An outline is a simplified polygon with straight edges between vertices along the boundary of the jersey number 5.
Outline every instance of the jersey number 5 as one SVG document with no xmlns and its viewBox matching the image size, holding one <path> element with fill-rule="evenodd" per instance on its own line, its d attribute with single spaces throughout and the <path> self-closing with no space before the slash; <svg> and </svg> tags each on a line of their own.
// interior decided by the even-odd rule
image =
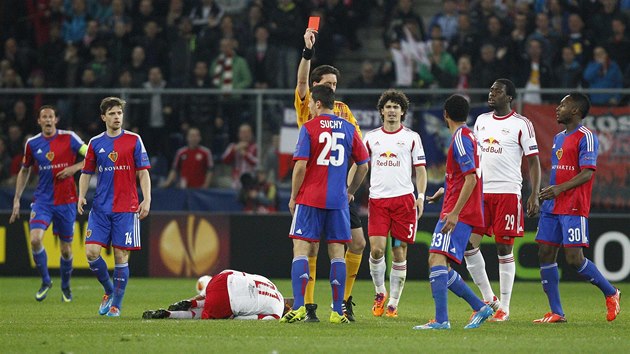
<svg viewBox="0 0 630 354">
<path fill-rule="evenodd" d="M 319 165 L 326 166 L 330 165 L 335 166 L 340 166 L 344 163 L 345 153 L 345 146 L 338 142 L 338 140 L 344 141 L 345 137 L 345 133 L 335 132 L 331 133 L 327 132 L 322 132 L 319 136 L 319 143 L 323 143 L 325 144 L 317 159 L 317 164 Z M 331 151 L 338 151 L 337 157 L 330 155 L 329 159 L 327 157 Z"/>
</svg>

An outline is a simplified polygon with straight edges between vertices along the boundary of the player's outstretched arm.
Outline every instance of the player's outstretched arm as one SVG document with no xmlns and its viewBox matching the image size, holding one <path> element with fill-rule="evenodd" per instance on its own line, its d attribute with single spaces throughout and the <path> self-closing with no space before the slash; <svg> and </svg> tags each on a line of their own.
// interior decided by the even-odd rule
<svg viewBox="0 0 630 354">
<path fill-rule="evenodd" d="M 583 170 L 571 179 L 568 181 L 558 185 L 551 185 L 542 189 L 540 193 L 540 200 L 546 200 L 553 199 L 563 192 L 570 190 L 579 186 L 589 181 L 594 173 L 594 170 L 588 168 Z"/>
<path fill-rule="evenodd" d="M 303 54 L 298 67 L 297 78 L 297 91 L 300 98 L 302 100 L 305 98 L 309 83 L 308 84 L 309 78 L 310 66 L 311 62 L 310 58 L 306 59 Z M 312 51 L 315 43 L 315 34 L 318 32 L 313 29 L 307 28 L 305 32 L 304 37 L 305 48 Z"/>
<path fill-rule="evenodd" d="M 146 168 L 137 172 L 139 179 L 140 183 L 140 187 L 143 195 L 143 200 L 140 204 L 138 208 L 139 219 L 143 219 L 149 214 L 151 203 L 151 184 L 149 171 Z"/>
<path fill-rule="evenodd" d="M 57 179 L 64 179 L 72 176 L 77 172 L 81 170 L 84 164 L 84 161 L 80 161 L 70 166 L 65 168 L 57 173 L 56 176 Z"/>
<path fill-rule="evenodd" d="M 528 217 L 534 217 L 539 214 L 540 207 L 539 198 L 539 194 L 541 179 L 541 172 L 540 163 L 538 155 L 527 156 L 527 159 L 529 168 L 529 172 L 531 184 L 532 192 L 529 197 L 527 203 L 527 208 L 526 210 Z"/>
<path fill-rule="evenodd" d="M 19 172 L 17 176 L 16 183 L 16 189 L 14 198 L 13 205 L 12 213 L 10 218 L 9 223 L 13 223 L 17 219 L 19 218 L 20 208 L 20 200 L 23 192 L 30 176 L 31 167 L 22 167 Z"/>
<path fill-rule="evenodd" d="M 416 187 L 418 194 L 415 205 L 418 209 L 418 219 L 423 216 L 425 193 L 427 185 L 427 175 L 426 168 L 423 164 L 422 166 L 415 166 L 416 180 Z"/>
<path fill-rule="evenodd" d="M 289 203 L 289 209 L 292 215 L 293 215 L 295 211 L 296 201 L 297 196 L 302 184 L 304 180 L 306 169 L 307 160 L 298 160 L 295 164 L 292 177 L 292 184 L 291 195 Z"/>
<path fill-rule="evenodd" d="M 443 187 L 441 187 L 433 194 L 435 195 L 429 196 L 427 198 L 427 202 L 430 204 L 438 202 L 443 196 L 445 191 Z"/>
<path fill-rule="evenodd" d="M 86 195 L 92 175 L 88 174 L 82 173 L 79 179 L 79 192 L 77 206 L 77 211 L 79 215 L 83 215 L 84 210 L 83 208 L 87 203 L 86 199 Z"/>
</svg>

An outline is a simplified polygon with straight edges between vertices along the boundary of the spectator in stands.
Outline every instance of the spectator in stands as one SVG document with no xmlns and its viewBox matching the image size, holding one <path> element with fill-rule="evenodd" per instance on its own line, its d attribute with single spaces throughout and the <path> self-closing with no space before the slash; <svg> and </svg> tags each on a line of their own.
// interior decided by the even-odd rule
<svg viewBox="0 0 630 354">
<path fill-rule="evenodd" d="M 549 0 L 548 9 L 548 15 L 550 23 L 552 30 L 559 34 L 561 36 L 568 34 L 568 20 L 569 12 L 566 10 L 564 1 L 558 0 Z"/>
<path fill-rule="evenodd" d="M 107 57 L 108 49 L 103 41 L 97 41 L 92 44 L 91 53 L 94 59 L 87 63 L 86 67 L 92 70 L 95 75 L 95 86 L 97 87 L 106 88 L 111 87 L 115 76 L 115 67 Z"/>
<path fill-rule="evenodd" d="M 247 48 L 245 56 L 253 77 L 253 87 L 259 89 L 272 88 L 276 87 L 275 72 L 278 63 L 280 61 L 278 49 L 274 45 L 269 42 L 270 33 L 267 27 L 260 25 L 255 31 L 255 40 L 254 44 Z"/>
<path fill-rule="evenodd" d="M 470 12 L 471 20 L 473 27 L 477 28 L 488 29 L 488 19 L 493 16 L 499 17 L 500 15 L 495 5 L 495 0 L 481 0 L 472 5 Z"/>
<path fill-rule="evenodd" d="M 609 58 L 607 51 L 604 47 L 598 46 L 594 49 L 593 59 L 584 70 L 584 79 L 588 84 L 590 88 L 621 88 L 623 83 L 623 75 L 617 63 Z M 595 93 L 590 95 L 590 99 L 593 105 L 617 105 L 620 99 L 620 95 L 616 93 Z"/>
<path fill-rule="evenodd" d="M 211 150 L 206 147 L 201 145 L 202 137 L 199 129 L 195 127 L 190 127 L 186 133 L 186 141 L 187 145 L 177 150 L 176 154 L 167 178 L 164 182 L 160 184 L 161 189 L 171 186 L 175 181 L 178 188 L 201 188 L 206 189 L 210 186 L 212 181 L 214 161 Z"/>
<path fill-rule="evenodd" d="M 6 140 L 7 150 L 9 155 L 12 159 L 23 152 L 24 147 L 23 142 L 23 137 L 24 133 L 21 127 L 18 123 L 14 122 L 10 122 L 8 125 L 7 134 L 7 142 Z"/>
<path fill-rule="evenodd" d="M 444 50 L 443 40 L 432 40 L 430 50 L 428 54 L 429 63 L 423 62 L 419 63 L 419 86 L 423 88 L 450 88 L 455 87 L 457 74 L 457 64 L 451 55 Z"/>
<path fill-rule="evenodd" d="M 389 46 L 395 71 L 395 83 L 397 87 L 411 87 L 417 75 L 417 68 L 419 63 L 429 64 L 428 53 L 428 44 L 422 40 L 420 31 L 415 21 L 409 21 L 403 25 L 402 29 L 404 37 L 401 39 L 393 39 Z"/>
<path fill-rule="evenodd" d="M 270 28 L 271 34 L 271 41 L 275 44 L 279 51 L 280 62 L 276 71 L 277 82 L 276 86 L 280 88 L 296 87 L 296 75 L 300 52 L 303 48 L 303 39 L 300 35 L 295 35 L 296 29 L 306 27 L 306 13 L 301 4 L 293 0 L 277 0 L 276 6 L 271 9 L 269 13 Z"/>
<path fill-rule="evenodd" d="M 150 93 L 148 105 L 145 109 L 145 120 L 141 125 L 140 129 L 145 136 L 144 140 L 148 151 L 155 156 L 161 155 L 168 156 L 169 150 L 170 136 L 169 132 L 171 132 L 176 123 L 172 117 L 174 110 L 172 105 L 169 99 L 158 91 L 167 87 L 167 83 L 163 77 L 162 70 L 157 66 L 149 68 L 148 79 L 142 86 Z"/>
<path fill-rule="evenodd" d="M 451 40 L 448 47 L 448 51 L 452 54 L 454 58 L 459 58 L 464 55 L 468 55 L 473 62 L 478 58 L 479 38 L 477 31 L 471 25 L 469 14 L 464 13 L 460 13 L 458 17 L 458 30 L 455 36 Z"/>
<path fill-rule="evenodd" d="M 201 30 L 208 26 L 211 29 L 219 26 L 221 19 L 224 14 L 224 10 L 213 0 L 201 0 L 192 10 L 189 17 L 192 19 L 192 23 L 194 27 L 194 31 L 198 34 Z"/>
<path fill-rule="evenodd" d="M 191 19 L 188 17 L 188 13 L 185 13 L 185 5 L 183 0 L 171 0 L 169 2 L 168 11 L 166 15 L 165 25 L 168 27 L 173 27 L 177 25 L 181 20 L 181 19 L 185 17 Z M 192 18 L 191 21 L 192 24 Z"/>
<path fill-rule="evenodd" d="M 382 81 L 377 70 L 372 62 L 368 60 L 364 60 L 361 65 L 360 75 L 349 83 L 349 88 L 360 89 L 377 89 L 386 87 Z M 345 101 L 352 102 L 353 107 L 356 105 L 360 105 L 364 107 L 372 107 L 375 100 L 375 98 L 370 95 L 352 95 Z"/>
<path fill-rule="evenodd" d="M 125 34 L 129 34 L 132 29 L 132 20 L 129 15 L 125 6 L 124 0 L 111 0 L 111 15 L 105 21 L 101 22 L 101 29 L 110 31 L 115 30 L 115 23 L 122 23 L 125 30 Z"/>
<path fill-rule="evenodd" d="M 244 206 L 244 211 L 248 212 L 265 214 L 275 212 L 278 206 L 277 187 L 273 182 L 268 179 L 268 173 L 263 169 L 256 169 L 255 173 L 245 173 L 240 177 L 242 187 L 239 193 L 239 200 Z"/>
<path fill-rule="evenodd" d="M 528 40 L 527 47 L 527 54 L 525 58 L 519 61 L 518 65 L 514 71 L 515 86 L 522 87 L 528 90 L 537 90 L 543 88 L 548 88 L 552 86 L 553 80 L 553 73 L 551 67 L 543 58 L 543 48 L 542 43 L 538 40 L 534 38 Z M 529 92 L 522 97 L 524 102 L 536 104 L 541 104 L 543 100 L 543 96 L 539 93 Z"/>
<path fill-rule="evenodd" d="M 249 8 L 246 20 L 242 22 L 243 37 L 241 45 L 244 48 L 248 48 L 254 45 L 255 39 L 255 31 L 259 26 L 266 25 L 266 19 L 264 16 L 263 7 L 255 3 L 252 3 Z"/>
<path fill-rule="evenodd" d="M 488 88 L 499 78 L 506 77 L 507 73 L 507 70 L 503 62 L 498 60 L 496 57 L 496 48 L 491 44 L 484 44 L 480 50 L 480 59 L 479 63 L 473 66 L 476 79 L 476 88 Z"/>
<path fill-rule="evenodd" d="M 424 41 L 427 37 L 424 24 L 422 17 L 415 12 L 413 8 L 413 0 L 398 0 L 398 4 L 385 24 L 385 30 L 384 39 L 386 44 L 390 44 L 395 40 L 401 41 L 405 39 L 406 36 L 404 30 L 407 24 L 414 23 L 419 32 L 419 41 Z"/>
<path fill-rule="evenodd" d="M 83 40 L 87 28 L 87 24 L 90 19 L 89 15 L 87 14 L 86 1 L 84 0 L 72 0 L 72 8 L 65 18 L 62 24 L 62 36 L 66 42 L 79 42 Z"/>
<path fill-rule="evenodd" d="M 6 142 L 4 136 L 0 136 L 0 185 L 5 185 L 5 181 L 10 177 L 10 172 L 11 158 L 8 152 Z"/>
<path fill-rule="evenodd" d="M 109 59 L 116 70 L 119 70 L 125 66 L 127 66 L 130 59 L 132 47 L 131 41 L 127 31 L 125 23 L 121 21 L 118 21 L 113 24 L 113 33 L 107 41 L 107 48 L 109 55 Z"/>
<path fill-rule="evenodd" d="M 253 173 L 258 165 L 257 147 L 253 139 L 253 133 L 251 125 L 244 123 L 239 126 L 238 135 L 238 141 L 228 145 L 222 156 L 222 163 L 232 165 L 232 185 L 234 189 L 240 189 L 241 185 L 241 176 L 246 173 Z"/>
<path fill-rule="evenodd" d="M 262 157 L 262 168 L 267 174 L 267 179 L 270 181 L 277 181 L 278 172 L 279 168 L 280 142 L 280 134 L 273 134 L 270 139 L 270 143 Z"/>
<path fill-rule="evenodd" d="M 86 93 L 70 102 L 75 104 L 74 109 L 70 109 L 69 116 L 63 116 L 65 122 L 71 125 L 75 131 L 78 130 L 87 137 L 92 137 L 98 134 L 102 129 L 102 122 L 95 117 L 98 117 L 98 111 L 95 112 L 95 107 L 99 107 L 99 104 L 102 98 L 102 94 Z M 92 88 L 96 88 L 96 76 L 93 70 L 89 68 L 87 68 L 82 71 L 81 83 L 81 87 L 89 90 L 85 91 L 90 92 Z"/>
<path fill-rule="evenodd" d="M 81 42 L 81 56 L 85 58 L 90 58 L 91 51 L 93 44 L 99 40 L 99 26 L 96 20 L 91 19 L 87 21 L 85 32 L 82 38 L 80 44 Z"/>
<path fill-rule="evenodd" d="M 212 134 L 212 121 L 216 114 L 217 99 L 215 95 L 201 94 L 203 95 L 187 95 L 183 97 L 185 104 L 183 105 L 184 113 L 182 117 L 184 122 L 192 126 L 197 126 L 201 133 L 202 140 L 208 142 L 213 141 Z M 195 63 L 192 77 L 187 87 L 201 89 L 208 89 L 212 87 L 210 79 L 208 66 L 206 62 L 200 60 Z M 222 153 L 222 151 L 215 151 L 215 153 Z"/>
<path fill-rule="evenodd" d="M 613 18 L 611 26 L 613 34 L 608 40 L 606 48 L 609 54 L 610 58 L 616 62 L 622 70 L 626 68 L 630 62 L 630 40 L 626 32 L 626 17 L 618 16 Z"/>
<path fill-rule="evenodd" d="M 542 45 L 543 54 L 542 52 L 543 60 L 545 61 L 550 65 L 554 62 L 560 46 L 561 40 L 560 34 L 553 29 L 550 25 L 548 15 L 545 13 L 540 13 L 536 15 L 536 27 L 533 33 L 528 36 L 528 42 L 532 39 L 538 40 Z"/>
<path fill-rule="evenodd" d="M 554 80 L 553 87 L 560 88 L 574 89 L 581 86 L 582 78 L 582 72 L 583 68 L 575 58 L 574 48 L 570 46 L 566 46 L 561 49 L 562 62 L 554 68 Z M 556 97 L 557 99 L 561 99 L 561 97 Z M 573 90 L 565 90 L 568 92 Z"/>
<path fill-rule="evenodd" d="M 439 12 L 433 16 L 429 25 L 429 30 L 435 26 L 439 26 L 442 30 L 443 37 L 448 41 L 450 41 L 457 36 L 459 18 L 458 20 L 457 6 L 455 0 L 443 0 L 442 3 L 443 7 L 441 12 Z"/>
<path fill-rule="evenodd" d="M 510 63 L 512 59 L 512 53 L 510 53 L 510 48 L 511 46 L 510 39 L 507 35 L 503 33 L 503 23 L 497 15 L 493 15 L 487 18 L 487 22 L 486 33 L 482 42 L 484 44 L 492 44 L 495 49 L 495 53 L 497 60 L 506 63 Z"/>
<path fill-rule="evenodd" d="M 594 41 L 589 31 L 585 30 L 584 22 L 581 16 L 576 13 L 569 15 L 568 22 L 569 34 L 564 38 L 564 46 L 571 46 L 574 50 L 576 59 L 580 65 L 584 67 L 592 58 Z"/>
<path fill-rule="evenodd" d="M 170 68 L 169 73 L 170 77 L 169 81 L 172 87 L 184 87 L 190 80 L 193 67 L 195 62 L 196 52 L 196 35 L 193 31 L 192 23 L 190 18 L 182 17 L 176 26 L 168 27 L 169 57 L 169 64 Z"/>
<path fill-rule="evenodd" d="M 518 59 L 521 53 L 526 53 L 526 46 L 528 35 L 529 35 L 527 23 L 527 19 L 526 15 L 521 13 L 517 13 L 514 17 L 514 27 L 511 33 L 510 38 L 511 42 L 510 47 L 510 51 L 514 54 L 514 58 Z"/>
<path fill-rule="evenodd" d="M 136 46 L 132 49 L 131 56 L 131 62 L 129 68 L 132 78 L 132 87 L 140 88 L 146 81 L 148 77 L 148 66 L 145 59 L 146 59 L 144 48 L 141 46 Z"/>
<path fill-rule="evenodd" d="M 607 39 L 613 36 L 612 25 L 613 19 L 623 15 L 618 8 L 618 0 L 600 0 L 601 6 L 598 12 L 594 14 L 589 14 L 588 20 L 588 27 L 592 29 L 598 45 L 604 45 Z"/>
<path fill-rule="evenodd" d="M 113 15 L 113 0 L 98 0 L 94 1 L 91 1 L 89 11 L 90 16 L 96 20 L 100 24 L 105 24 L 110 20 Z"/>
<path fill-rule="evenodd" d="M 354 50 L 358 49 L 361 45 L 357 37 L 357 32 L 358 25 L 354 20 L 343 1 L 339 0 L 325 0 L 320 7 L 323 11 L 327 24 L 332 30 L 337 38 L 340 38 L 336 42 L 341 45 L 337 48 L 341 48 L 345 43 L 349 49 Z M 326 63 L 331 65 L 334 63 Z"/>
<path fill-rule="evenodd" d="M 0 84 L 0 88 L 24 88 L 24 83 L 22 79 L 18 74 L 15 69 L 11 68 L 6 69 L 2 76 L 2 81 Z"/>
<path fill-rule="evenodd" d="M 133 38 L 141 36 L 145 33 L 145 29 L 148 22 L 155 22 L 159 29 L 160 20 L 157 14 L 152 0 L 141 0 L 138 4 L 137 12 L 132 14 L 132 29 L 130 35 Z"/>
<path fill-rule="evenodd" d="M 31 49 L 27 47 L 19 47 L 15 38 L 11 37 L 4 42 L 3 60 L 8 60 L 12 67 L 19 76 L 22 81 L 28 78 L 32 69 L 33 63 L 31 58 L 35 56 L 31 53 Z"/>
<path fill-rule="evenodd" d="M 21 131 L 25 134 L 32 134 L 36 132 L 37 126 L 34 119 L 29 119 L 30 116 L 26 102 L 21 98 L 14 101 L 11 111 L 7 115 L 7 121 L 11 123 L 8 124 L 15 124 L 19 126 Z M 15 138 L 17 139 L 17 135 Z"/>
<path fill-rule="evenodd" d="M 38 65 L 43 71 L 45 79 L 45 85 L 49 87 L 60 87 L 55 85 L 55 68 L 62 62 L 66 45 L 61 36 L 60 24 L 56 23 L 52 23 L 50 26 L 50 32 L 48 36 L 48 40 L 38 48 Z"/>
<path fill-rule="evenodd" d="M 468 89 L 479 86 L 474 83 L 475 77 L 472 73 L 472 63 L 470 57 L 467 55 L 463 55 L 458 59 L 457 66 L 457 73 L 456 86 L 455 86 L 457 93 L 463 96 L 470 102 L 471 98 L 468 93 Z"/>
<path fill-rule="evenodd" d="M 157 66 L 161 68 L 165 68 L 168 51 L 167 45 L 163 38 L 159 37 L 161 29 L 156 21 L 149 21 L 145 23 L 144 31 L 144 35 L 136 37 L 132 40 L 134 45 L 143 47 L 145 54 L 145 59 L 146 63 L 149 67 L 153 67 Z"/>
</svg>

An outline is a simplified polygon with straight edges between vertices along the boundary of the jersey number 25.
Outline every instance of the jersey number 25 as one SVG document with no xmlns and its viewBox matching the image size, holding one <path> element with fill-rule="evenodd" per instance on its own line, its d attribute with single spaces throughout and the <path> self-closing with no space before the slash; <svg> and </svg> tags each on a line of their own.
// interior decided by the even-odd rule
<svg viewBox="0 0 630 354">
<path fill-rule="evenodd" d="M 329 133 L 331 132 L 322 132 L 319 136 L 319 143 L 324 143 L 324 146 L 321 151 L 317 159 L 317 164 L 319 165 L 326 166 L 330 165 L 335 166 L 339 166 L 343 165 L 345 156 L 345 149 L 344 145 L 338 142 L 339 140 L 343 141 L 345 138 L 345 133 L 337 132 Z M 327 157 L 331 151 L 338 151 L 337 157 L 330 155 L 329 159 Z"/>
</svg>

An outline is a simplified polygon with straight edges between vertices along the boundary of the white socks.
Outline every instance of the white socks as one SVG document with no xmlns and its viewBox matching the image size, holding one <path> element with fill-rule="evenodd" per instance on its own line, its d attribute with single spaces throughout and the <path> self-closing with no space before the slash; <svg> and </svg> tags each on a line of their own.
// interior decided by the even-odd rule
<svg viewBox="0 0 630 354">
<path fill-rule="evenodd" d="M 464 252 L 467 268 L 474 282 L 479 288 L 485 302 L 492 302 L 495 296 L 492 290 L 486 271 L 485 261 L 479 248 L 475 248 Z"/>
<path fill-rule="evenodd" d="M 370 255 L 369 261 L 370 273 L 375 287 L 376 293 L 386 293 L 386 289 L 384 284 L 385 278 L 386 267 L 385 260 L 384 256 L 378 259 L 375 259 Z"/>
<path fill-rule="evenodd" d="M 403 290 L 407 272 L 407 262 L 406 260 L 402 262 L 392 262 L 392 268 L 390 274 L 390 298 L 387 306 L 392 306 L 397 307 L 401 295 Z"/>
<path fill-rule="evenodd" d="M 500 301 L 501 303 L 501 307 L 505 312 L 509 314 L 509 308 L 513 287 L 515 276 L 515 268 L 516 270 L 513 254 L 509 254 L 504 256 L 498 256 L 499 264 L 500 290 L 501 297 Z"/>
</svg>

